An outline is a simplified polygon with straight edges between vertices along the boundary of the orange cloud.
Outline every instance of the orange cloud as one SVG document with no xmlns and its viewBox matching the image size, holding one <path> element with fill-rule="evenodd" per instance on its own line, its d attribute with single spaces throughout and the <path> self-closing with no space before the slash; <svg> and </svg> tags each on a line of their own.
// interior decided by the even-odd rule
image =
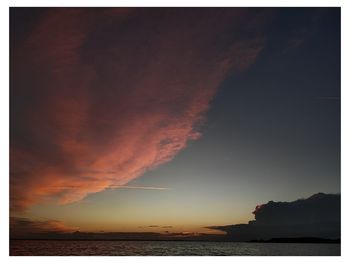
<svg viewBox="0 0 350 263">
<path fill-rule="evenodd" d="M 15 23 L 11 46 L 10 171 L 10 187 L 11 209 L 15 211 L 22 210 L 33 204 L 48 202 L 70 203 L 84 198 L 87 194 L 102 191 L 114 185 L 124 185 L 151 169 L 171 160 L 178 152 L 185 148 L 189 140 L 199 139 L 201 133 L 195 128 L 203 122 L 211 101 L 221 83 L 230 72 L 245 70 L 252 64 L 263 47 L 264 40 L 261 28 L 269 15 L 265 10 L 220 8 L 216 9 L 145 9 L 141 8 L 133 9 L 116 8 L 110 9 L 68 8 L 44 9 L 25 33 L 18 31 Z"/>
</svg>

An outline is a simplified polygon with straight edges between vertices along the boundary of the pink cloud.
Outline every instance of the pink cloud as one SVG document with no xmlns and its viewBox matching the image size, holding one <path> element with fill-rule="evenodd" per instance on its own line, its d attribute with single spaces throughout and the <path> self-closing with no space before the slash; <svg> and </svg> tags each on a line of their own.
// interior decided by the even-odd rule
<svg viewBox="0 0 350 263">
<path fill-rule="evenodd" d="M 124 185 L 151 169 L 171 160 L 178 152 L 185 148 L 189 140 L 197 140 L 202 134 L 195 128 L 203 122 L 211 101 L 221 83 L 229 73 L 247 69 L 255 60 L 265 42 L 260 28 L 270 14 L 241 9 L 77 9 L 62 8 L 46 10 L 31 29 L 24 41 L 14 46 L 11 57 L 11 178 L 11 208 L 16 211 L 22 210 L 33 204 L 48 202 L 68 203 L 80 200 L 90 193 L 98 192 L 115 185 Z"/>
</svg>

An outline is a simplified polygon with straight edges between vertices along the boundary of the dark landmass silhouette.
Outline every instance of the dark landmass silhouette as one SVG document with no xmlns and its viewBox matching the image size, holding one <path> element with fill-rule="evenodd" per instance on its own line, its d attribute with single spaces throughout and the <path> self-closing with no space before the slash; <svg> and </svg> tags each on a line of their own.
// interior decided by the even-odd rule
<svg viewBox="0 0 350 263">
<path fill-rule="evenodd" d="M 207 228 L 225 231 L 229 240 L 234 241 L 266 240 L 273 239 L 277 242 L 279 238 L 295 238 L 308 237 L 328 239 L 340 239 L 340 194 L 330 194 L 318 193 L 306 199 L 301 199 L 291 202 L 277 202 L 271 201 L 266 204 L 258 205 L 253 212 L 255 219 L 246 224 L 241 224 L 221 226 L 211 226 Z"/>
<path fill-rule="evenodd" d="M 175 232 L 165 231 L 161 233 L 153 232 L 91 232 L 69 231 L 61 232 L 58 228 L 54 230 L 37 230 L 44 228 L 40 223 L 21 218 L 11 218 L 12 223 L 10 226 L 10 239 L 63 240 L 135 240 L 149 241 L 158 240 L 171 241 L 175 240 L 188 241 L 226 241 L 249 242 L 286 243 L 340 243 L 340 194 L 328 194 L 318 193 L 306 199 L 301 199 L 291 202 L 277 202 L 271 201 L 266 204 L 258 205 L 253 212 L 255 219 L 247 224 L 241 224 L 221 226 L 210 226 L 206 228 L 224 231 L 227 234 L 213 234 L 182 232 Z"/>
<path fill-rule="evenodd" d="M 333 243 L 338 244 L 340 243 L 340 239 L 327 239 L 323 238 L 307 237 L 302 237 L 300 238 L 274 238 L 266 240 L 252 240 L 249 242 L 258 243 Z"/>
</svg>

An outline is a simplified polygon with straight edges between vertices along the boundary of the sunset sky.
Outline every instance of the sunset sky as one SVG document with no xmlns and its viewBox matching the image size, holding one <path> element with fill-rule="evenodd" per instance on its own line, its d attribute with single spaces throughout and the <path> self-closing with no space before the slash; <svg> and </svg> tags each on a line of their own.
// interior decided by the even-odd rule
<svg viewBox="0 0 350 263">
<path fill-rule="evenodd" d="M 10 8 L 10 217 L 34 222 L 36 229 L 64 231 L 94 231 L 181 232 L 220 233 L 205 226 L 245 223 L 254 218 L 252 212 L 256 205 L 272 200 L 291 201 L 318 193 L 340 193 L 340 8 Z"/>
</svg>

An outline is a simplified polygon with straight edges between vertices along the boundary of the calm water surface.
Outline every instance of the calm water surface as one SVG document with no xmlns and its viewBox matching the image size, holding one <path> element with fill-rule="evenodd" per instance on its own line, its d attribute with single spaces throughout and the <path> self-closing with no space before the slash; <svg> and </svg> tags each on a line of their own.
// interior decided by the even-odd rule
<svg viewBox="0 0 350 263">
<path fill-rule="evenodd" d="M 12 240 L 10 243 L 10 255 L 42 255 L 53 256 L 62 255 L 66 256 L 71 255 L 84 256 L 88 255 L 107 256 L 140 256 L 144 255 L 159 256 L 188 256 L 192 255 L 211 256 L 231 256 L 248 255 L 257 256 L 292 255 L 296 256 L 309 255 L 327 255 L 331 256 L 340 255 L 340 244 L 299 244 L 277 243 L 247 243 L 225 242 L 208 242 L 186 241 L 75 241 L 33 240 Z"/>
</svg>

